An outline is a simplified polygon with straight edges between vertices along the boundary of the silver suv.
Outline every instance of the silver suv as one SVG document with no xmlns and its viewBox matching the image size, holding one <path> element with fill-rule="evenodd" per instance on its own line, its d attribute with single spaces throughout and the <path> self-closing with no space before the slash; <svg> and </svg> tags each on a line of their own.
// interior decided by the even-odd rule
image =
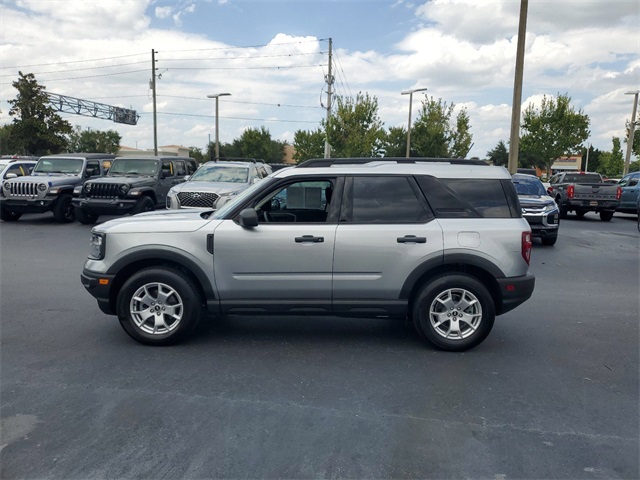
<svg viewBox="0 0 640 480">
<path fill-rule="evenodd" d="M 166 200 L 166 208 L 171 209 L 201 207 L 208 208 L 220 208 L 228 201 L 253 184 L 261 180 L 272 173 L 271 169 L 266 163 L 253 161 L 219 161 L 215 162 L 208 162 L 203 165 L 190 177 L 188 182 L 175 186 L 170 190 Z"/>
<path fill-rule="evenodd" d="M 531 249 L 531 229 L 521 213 L 517 195 L 507 169 L 472 161 L 413 159 L 343 159 L 331 161 L 311 160 L 294 168 L 282 170 L 255 184 L 217 210 L 148 212 L 125 220 L 115 219 L 92 228 L 91 251 L 82 273 L 82 284 L 96 298 L 103 313 L 117 315 L 124 330 L 139 342 L 155 345 L 173 344 L 190 334 L 205 309 L 210 314 L 280 314 L 411 318 L 420 335 L 440 349 L 460 351 L 480 344 L 492 329 L 495 316 L 512 310 L 533 295 L 534 277 L 528 271 Z"/>
</svg>

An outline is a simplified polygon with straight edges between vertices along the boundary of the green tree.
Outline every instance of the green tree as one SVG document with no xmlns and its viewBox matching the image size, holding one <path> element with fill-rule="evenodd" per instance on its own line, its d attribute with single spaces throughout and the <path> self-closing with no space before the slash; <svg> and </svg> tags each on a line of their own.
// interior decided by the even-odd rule
<svg viewBox="0 0 640 480">
<path fill-rule="evenodd" d="M 621 147 L 621 140 L 617 137 L 612 137 L 612 143 L 613 147 L 611 152 L 604 152 L 601 156 L 600 166 L 598 171 L 604 175 L 613 178 L 617 178 L 622 176 L 624 164 L 624 159 Z"/>
<path fill-rule="evenodd" d="M 500 166 L 507 166 L 508 164 L 509 154 L 506 145 L 503 140 L 500 140 L 496 146 L 491 150 L 486 153 L 487 158 L 495 165 Z"/>
<path fill-rule="evenodd" d="M 359 92 L 355 98 L 338 96 L 336 112 L 331 117 L 328 123 L 323 119 L 322 126 L 328 133 L 328 137 L 331 148 L 331 157 L 337 158 L 356 157 L 371 157 L 380 156 L 385 135 L 383 128 L 383 124 L 378 115 L 378 98 Z"/>
<path fill-rule="evenodd" d="M 390 127 L 387 132 L 383 142 L 383 146 L 386 157 L 402 157 L 406 156 L 406 148 L 407 132 L 404 127 Z"/>
<path fill-rule="evenodd" d="M 209 158 L 205 158 L 205 154 L 201 148 L 192 146 L 193 147 L 189 147 L 189 156 L 193 158 L 200 164 L 206 162 Z"/>
<path fill-rule="evenodd" d="M 469 117 L 466 109 L 462 109 L 455 118 L 455 123 L 452 120 L 455 104 L 449 104 L 441 99 L 436 100 L 432 97 L 427 97 L 422 101 L 422 105 L 412 129 L 411 136 L 412 155 L 428 157 L 447 158 L 456 158 L 465 157 L 470 149 L 472 142 L 472 135 L 470 131 Z"/>
<path fill-rule="evenodd" d="M 634 131 L 632 148 L 632 152 L 635 156 L 640 158 L 640 128 L 637 122 Z M 626 120 L 625 125 L 625 140 L 624 138 L 625 146 L 628 142 L 629 138 L 629 128 L 630 122 Z"/>
<path fill-rule="evenodd" d="M 581 171 L 600 172 L 601 156 L 603 152 L 600 150 L 595 148 L 591 145 L 589 145 L 589 148 L 583 148 L 582 153 L 582 160 Z"/>
<path fill-rule="evenodd" d="M 70 123 L 62 119 L 48 103 L 48 98 L 45 92 L 45 87 L 38 84 L 33 74 L 24 74 L 19 71 L 19 79 L 11 84 L 19 91 L 16 98 L 8 101 L 11 107 L 9 113 L 14 118 L 11 131 L 10 144 L 22 154 L 41 155 L 61 152 L 67 147 L 67 135 L 72 134 L 72 128 Z"/>
<path fill-rule="evenodd" d="M 273 163 L 279 163 L 283 161 L 285 143 L 271 138 L 270 132 L 263 126 L 259 129 L 249 128 L 244 131 L 240 137 L 234 140 L 232 144 L 225 144 L 220 146 L 220 156 L 228 158 L 233 157 L 253 158 L 262 159 L 266 162 Z"/>
<path fill-rule="evenodd" d="M 551 166 L 558 157 L 579 152 L 583 143 L 589 136 L 590 119 L 581 109 L 575 110 L 571 105 L 571 98 L 566 94 L 559 94 L 556 98 L 544 96 L 542 100 L 540 108 L 536 108 L 532 103 L 524 110 L 522 125 L 523 134 L 521 141 L 521 151 L 528 152 L 540 158 L 548 172 L 552 171 Z"/>
<path fill-rule="evenodd" d="M 13 155 L 15 152 L 14 148 L 11 144 L 11 136 L 12 124 L 7 124 L 0 127 L 0 155 Z"/>
<path fill-rule="evenodd" d="M 295 150 L 292 158 L 298 163 L 314 158 L 323 158 L 324 156 L 325 133 L 322 130 L 318 129 L 313 131 L 307 131 L 299 130 L 294 133 L 294 138 L 293 145 Z"/>
<path fill-rule="evenodd" d="M 79 126 L 76 126 L 74 130 L 70 133 L 67 148 L 71 152 L 87 152 L 110 153 L 117 154 L 120 148 L 121 136 L 116 130 L 101 131 L 88 128 L 84 130 Z"/>
</svg>

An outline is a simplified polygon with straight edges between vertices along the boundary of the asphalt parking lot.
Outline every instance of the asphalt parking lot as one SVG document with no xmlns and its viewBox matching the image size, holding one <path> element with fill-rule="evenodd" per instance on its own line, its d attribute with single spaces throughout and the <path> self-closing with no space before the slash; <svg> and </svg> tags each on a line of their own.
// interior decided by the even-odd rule
<svg viewBox="0 0 640 480">
<path fill-rule="evenodd" d="M 0 223 L 0 405 L 1 409 L 0 478 L 492 478 L 639 478 L 639 397 L 640 239 L 634 215 L 617 215 L 607 224 L 590 213 L 581 222 L 572 215 L 561 223 L 560 238 L 553 248 L 535 241 L 530 269 L 538 279 L 532 300 L 498 319 L 488 339 L 473 351 L 447 354 L 424 345 L 405 323 L 388 320 L 288 317 L 232 317 L 200 325 L 196 338 L 177 347 L 149 348 L 130 340 L 114 318 L 101 313 L 78 279 L 88 249 L 89 227 L 78 224 L 59 225 L 49 214 L 25 215 L 18 223 Z"/>
</svg>

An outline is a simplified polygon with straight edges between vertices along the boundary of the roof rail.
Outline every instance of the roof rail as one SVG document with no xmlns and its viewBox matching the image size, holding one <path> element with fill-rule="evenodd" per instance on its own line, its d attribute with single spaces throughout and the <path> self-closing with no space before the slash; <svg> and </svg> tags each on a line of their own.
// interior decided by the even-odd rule
<svg viewBox="0 0 640 480">
<path fill-rule="evenodd" d="M 262 159 L 251 158 L 241 157 L 216 157 L 211 161 L 218 162 L 222 162 L 226 161 L 233 162 L 240 162 L 261 163 L 267 163 Z"/>
<path fill-rule="evenodd" d="M 449 158 L 405 157 L 366 157 L 362 158 L 340 158 L 318 159 L 311 159 L 303 162 L 296 167 L 299 168 L 327 167 L 335 165 L 352 165 L 365 164 L 375 162 L 385 162 L 401 164 L 430 163 L 445 163 L 463 165 L 489 165 L 487 161 L 474 159 Z"/>
</svg>

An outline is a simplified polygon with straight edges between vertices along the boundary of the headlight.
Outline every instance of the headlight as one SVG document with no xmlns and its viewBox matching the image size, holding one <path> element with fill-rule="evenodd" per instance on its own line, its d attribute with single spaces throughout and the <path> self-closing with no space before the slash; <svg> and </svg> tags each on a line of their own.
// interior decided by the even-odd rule
<svg viewBox="0 0 640 480">
<path fill-rule="evenodd" d="M 3 186 L 4 189 L 6 190 L 10 190 L 11 186 L 10 186 L 9 182 L 5 182 Z"/>
<path fill-rule="evenodd" d="M 90 249 L 88 257 L 90 259 L 98 260 L 102 260 L 105 254 L 105 250 L 106 234 L 102 233 L 92 233 L 90 244 Z"/>
<path fill-rule="evenodd" d="M 86 193 L 90 193 L 90 192 L 92 188 L 92 184 L 90 183 L 86 183 L 85 182 L 84 189 Z"/>
<path fill-rule="evenodd" d="M 130 189 L 129 185 L 125 184 L 121 185 L 120 184 L 119 191 L 120 195 L 122 196 L 126 196 Z"/>
<path fill-rule="evenodd" d="M 557 209 L 557 206 L 555 202 L 553 202 L 548 204 L 547 205 L 546 203 L 544 212 L 547 213 Z"/>
<path fill-rule="evenodd" d="M 48 188 L 46 184 L 42 183 L 41 183 L 39 184 L 38 185 L 38 190 L 43 191 L 47 190 L 47 188 Z"/>
<path fill-rule="evenodd" d="M 235 191 L 233 192 L 229 192 L 220 194 L 220 196 L 225 197 L 230 197 L 238 195 L 239 191 Z"/>
</svg>

